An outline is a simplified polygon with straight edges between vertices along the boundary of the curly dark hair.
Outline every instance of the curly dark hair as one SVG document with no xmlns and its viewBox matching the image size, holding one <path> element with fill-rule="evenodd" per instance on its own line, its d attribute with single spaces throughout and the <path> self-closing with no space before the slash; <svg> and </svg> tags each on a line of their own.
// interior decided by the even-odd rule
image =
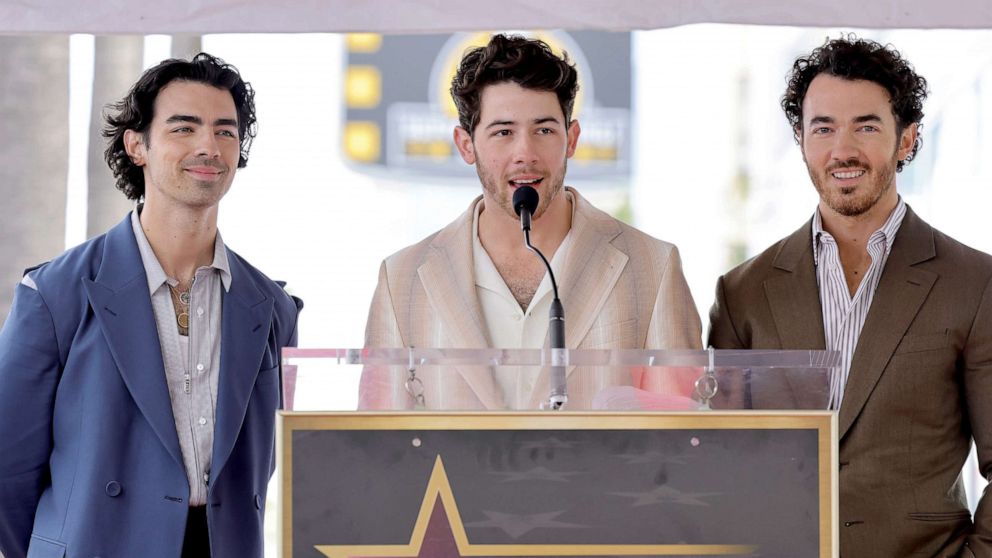
<svg viewBox="0 0 992 558">
<path fill-rule="evenodd" d="M 479 122 L 482 91 L 486 86 L 505 82 L 513 82 L 524 88 L 555 93 L 558 99 L 567 125 L 571 120 L 573 106 L 578 90 L 578 75 L 566 52 L 562 57 L 556 56 L 545 42 L 520 36 L 509 36 L 497 34 L 492 36 L 487 46 L 474 48 L 466 52 L 453 79 L 450 91 L 458 111 L 460 126 L 472 135 Z"/>
<path fill-rule="evenodd" d="M 183 59 L 168 59 L 144 72 L 124 98 L 108 106 L 102 135 L 109 141 L 103 156 L 116 178 L 116 187 L 132 200 L 140 200 L 144 195 L 145 187 L 142 167 L 135 165 L 126 152 L 124 141 L 125 132 L 130 129 L 142 134 L 147 145 L 149 127 L 153 119 L 154 103 L 160 91 L 174 80 L 202 83 L 229 91 L 233 98 L 237 113 L 240 148 L 238 168 L 243 168 L 247 165 L 249 151 L 257 129 L 253 90 L 248 82 L 244 81 L 235 67 L 212 55 L 201 52 L 188 61 Z"/>
<path fill-rule="evenodd" d="M 859 38 L 851 33 L 832 40 L 828 39 L 823 45 L 815 49 L 806 57 L 800 57 L 794 63 L 787 77 L 787 89 L 781 101 L 781 105 L 794 132 L 796 141 L 800 143 L 802 128 L 802 105 L 808 89 L 815 77 L 822 73 L 849 80 L 867 80 L 878 84 L 888 92 L 892 111 L 897 123 L 897 137 L 908 126 L 915 123 L 921 128 L 923 115 L 922 106 L 928 94 L 927 81 L 915 72 L 912 66 L 890 45 L 882 45 L 874 41 Z M 897 163 L 897 171 L 901 171 L 905 163 L 912 161 L 922 144 L 921 134 L 918 134 L 912 150 L 904 160 Z"/>
</svg>

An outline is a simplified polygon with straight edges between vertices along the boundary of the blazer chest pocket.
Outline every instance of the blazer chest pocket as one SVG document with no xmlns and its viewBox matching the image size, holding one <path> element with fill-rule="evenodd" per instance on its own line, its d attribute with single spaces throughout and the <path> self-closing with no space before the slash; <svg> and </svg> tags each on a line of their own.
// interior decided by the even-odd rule
<svg viewBox="0 0 992 558">
<path fill-rule="evenodd" d="M 971 520 L 973 514 L 968 510 L 956 510 L 958 511 L 935 512 L 925 512 L 909 513 L 908 516 L 911 520 L 932 522 L 935 521 L 952 521 Z"/>
<path fill-rule="evenodd" d="M 909 335 L 905 336 L 895 350 L 895 354 L 900 354 L 915 353 L 945 348 L 948 343 L 948 333 L 946 329 L 943 332 L 937 333 L 918 335 Z"/>
</svg>

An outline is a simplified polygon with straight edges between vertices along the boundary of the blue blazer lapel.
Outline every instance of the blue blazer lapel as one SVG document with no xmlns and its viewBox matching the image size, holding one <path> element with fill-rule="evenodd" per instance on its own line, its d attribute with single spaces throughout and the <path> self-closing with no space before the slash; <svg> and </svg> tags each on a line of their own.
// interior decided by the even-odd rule
<svg viewBox="0 0 992 558">
<path fill-rule="evenodd" d="M 124 382 L 137 406 L 148 421 L 163 445 L 182 468 L 183 462 L 171 406 L 157 329 L 144 268 L 128 217 L 107 233 L 102 262 L 95 280 L 83 279 L 84 287 L 91 307 Z"/>
<path fill-rule="evenodd" d="M 229 251 L 229 259 L 232 277 L 230 290 L 223 295 L 221 353 L 216 425 L 214 433 L 213 457 L 210 476 L 215 477 L 223 468 L 240 433 L 255 381 L 263 365 L 262 360 L 269 337 L 273 315 L 274 300 L 256 287 L 243 263 L 234 253 Z M 278 363 L 273 354 L 272 367 Z"/>
</svg>

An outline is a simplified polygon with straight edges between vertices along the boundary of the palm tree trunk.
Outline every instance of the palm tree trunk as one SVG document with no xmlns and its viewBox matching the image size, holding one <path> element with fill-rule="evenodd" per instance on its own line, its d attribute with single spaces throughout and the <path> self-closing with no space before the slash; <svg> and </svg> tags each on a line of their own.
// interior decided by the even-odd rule
<svg viewBox="0 0 992 558">
<path fill-rule="evenodd" d="M 66 190 L 68 166 L 68 103 L 69 41 L 66 35 L 22 36 L 0 36 L 0 74 L 3 78 L 0 93 L 0 198 L 3 210 L 0 214 L 0 320 L 6 319 L 16 284 L 20 281 L 24 269 L 53 258 L 65 249 Z"/>
<path fill-rule="evenodd" d="M 106 142 L 101 135 L 104 124 L 103 113 L 109 103 L 113 103 L 124 97 L 142 71 L 142 57 L 144 40 L 143 36 L 99 36 L 95 38 L 92 108 L 90 124 L 88 168 L 87 238 L 91 238 L 104 232 L 120 221 L 133 205 L 114 185 L 114 179 L 103 157 Z"/>
</svg>

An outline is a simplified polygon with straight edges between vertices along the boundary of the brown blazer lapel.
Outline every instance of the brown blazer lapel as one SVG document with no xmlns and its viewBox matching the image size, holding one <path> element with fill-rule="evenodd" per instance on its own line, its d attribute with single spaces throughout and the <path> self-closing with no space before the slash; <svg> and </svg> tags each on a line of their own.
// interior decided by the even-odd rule
<svg viewBox="0 0 992 558">
<path fill-rule="evenodd" d="M 765 281 L 763 286 L 782 349 L 795 350 L 799 349 L 820 350 L 825 349 L 825 338 L 820 300 L 812 249 L 812 221 L 808 222 L 788 238 L 774 261 L 773 266 L 779 273 Z M 826 408 L 826 394 L 829 390 L 829 375 L 812 376 L 805 371 L 787 370 L 785 376 L 791 387 L 796 408 Z"/>
<path fill-rule="evenodd" d="M 811 220 L 787 239 L 772 264 L 778 272 L 764 282 L 764 290 L 781 344 L 781 349 L 823 349 L 825 345 L 822 315 L 812 251 Z"/>
<path fill-rule="evenodd" d="M 919 263 L 936 257 L 933 230 L 908 208 L 897 234 L 854 353 L 838 419 L 839 439 L 844 436 L 860 413 L 897 347 L 925 301 L 938 276 L 935 272 L 912 267 Z"/>
</svg>

